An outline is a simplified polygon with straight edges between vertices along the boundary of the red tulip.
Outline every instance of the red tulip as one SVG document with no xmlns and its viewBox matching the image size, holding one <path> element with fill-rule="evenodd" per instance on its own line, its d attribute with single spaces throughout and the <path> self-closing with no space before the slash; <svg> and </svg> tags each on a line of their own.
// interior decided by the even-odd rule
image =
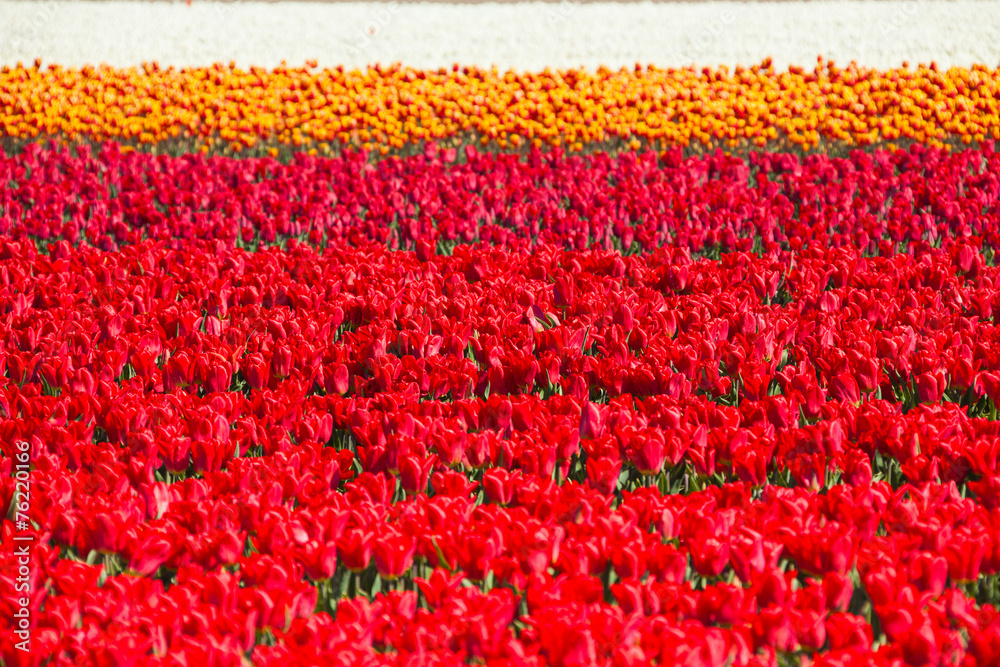
<svg viewBox="0 0 1000 667">
<path fill-rule="evenodd" d="M 501 505 L 510 505 L 514 497 L 515 484 L 520 476 L 516 476 L 508 471 L 501 468 L 492 468 L 486 470 L 483 475 L 482 484 L 486 499 L 490 502 Z"/>
<path fill-rule="evenodd" d="M 340 364 L 334 372 L 333 379 L 333 388 L 334 392 L 342 396 L 347 394 L 349 390 L 349 373 L 346 365 Z"/>
<path fill-rule="evenodd" d="M 926 665 L 938 664 L 940 656 L 940 649 L 932 628 L 929 624 L 925 623 L 908 631 L 901 640 L 902 655 L 907 664 L 919 667 Z"/>
<path fill-rule="evenodd" d="M 367 568 L 372 556 L 372 545 L 373 537 L 371 533 L 358 528 L 347 530 L 337 544 L 340 556 L 348 570 L 355 573 L 361 572 Z"/>
<path fill-rule="evenodd" d="M 393 580 L 403 575 L 412 566 L 416 544 L 412 538 L 397 532 L 388 531 L 380 535 L 373 548 L 373 554 L 377 570 L 384 580 Z"/>
<path fill-rule="evenodd" d="M 937 597 L 944 591 L 949 569 L 948 561 L 943 557 L 926 552 L 920 552 L 912 562 L 910 566 L 910 576 L 920 589 L 931 593 Z"/>
<path fill-rule="evenodd" d="M 654 475 L 660 473 L 666 461 L 667 455 L 665 444 L 662 438 L 655 434 L 651 434 L 641 439 L 637 446 L 634 456 L 634 462 L 640 473 L 646 475 Z"/>
<path fill-rule="evenodd" d="M 921 402 L 928 403 L 936 403 L 940 402 L 947 387 L 947 378 L 944 371 L 922 373 L 916 377 L 916 383 L 918 396 Z"/>
<path fill-rule="evenodd" d="M 328 580 L 335 574 L 337 563 L 337 546 L 334 542 L 321 543 L 314 541 L 307 543 L 302 553 L 302 560 L 306 575 L 311 581 L 318 582 Z"/>
<path fill-rule="evenodd" d="M 581 414 L 580 431 L 580 439 L 592 439 L 600 436 L 603 428 L 603 421 L 600 409 L 594 404 L 588 401 L 584 403 Z"/>
<path fill-rule="evenodd" d="M 842 374 L 830 379 L 828 386 L 829 396 L 834 399 L 852 403 L 856 403 L 860 401 L 860 389 L 856 380 L 852 375 Z"/>
<path fill-rule="evenodd" d="M 729 559 L 729 545 L 714 538 L 708 537 L 691 546 L 690 552 L 694 569 L 704 577 L 714 577 L 720 575 L 728 563 Z"/>
<path fill-rule="evenodd" d="M 212 354 L 209 358 L 203 372 L 204 374 L 203 385 L 206 391 L 215 392 L 228 391 L 230 385 L 233 372 L 232 365 L 221 356 L 217 354 Z"/>
<path fill-rule="evenodd" d="M 553 302 L 556 307 L 561 308 L 567 308 L 573 305 L 576 299 L 576 292 L 574 279 L 571 275 L 565 274 L 555 278 Z"/>
<path fill-rule="evenodd" d="M 263 356 L 259 354 L 251 354 L 244 360 L 243 364 L 246 374 L 247 380 L 253 390 L 259 390 L 267 386 L 270 374 L 269 365 Z"/>
<path fill-rule="evenodd" d="M 272 376 L 279 380 L 288 377 L 291 373 L 291 369 L 293 361 L 293 354 L 291 348 L 286 344 L 283 343 L 276 346 L 271 357 L 271 368 Z"/>
<path fill-rule="evenodd" d="M 846 613 L 833 613 L 826 619 L 826 636 L 832 650 L 866 651 L 871 645 L 872 641 L 872 632 L 870 627 L 861 617 Z"/>
<path fill-rule="evenodd" d="M 147 576 L 154 573 L 157 569 L 167 561 L 174 549 L 174 545 L 167 539 L 156 535 L 152 535 L 137 546 L 129 564 L 129 569 L 139 576 Z"/>
<path fill-rule="evenodd" d="M 195 368 L 190 357 L 186 353 L 182 351 L 168 360 L 164 366 L 163 373 L 164 390 L 169 392 L 178 389 L 183 389 L 194 383 L 194 372 Z"/>
<path fill-rule="evenodd" d="M 588 458 L 586 463 L 587 481 L 588 485 L 596 491 L 608 495 L 614 494 L 618 486 L 622 468 L 622 461 L 610 458 Z"/>
<path fill-rule="evenodd" d="M 402 458 L 399 463 L 399 475 L 404 492 L 414 494 L 426 492 L 430 477 L 436 462 L 436 457 L 432 456 L 424 458 L 413 456 L 407 456 Z"/>
</svg>

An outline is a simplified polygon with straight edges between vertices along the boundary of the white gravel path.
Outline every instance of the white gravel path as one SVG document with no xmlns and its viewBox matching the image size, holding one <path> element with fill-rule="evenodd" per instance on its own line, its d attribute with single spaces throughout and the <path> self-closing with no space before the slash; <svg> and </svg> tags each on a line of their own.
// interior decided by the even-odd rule
<svg viewBox="0 0 1000 667">
<path fill-rule="evenodd" d="M 144 2 L 89 0 L 0 0 L 0 64 L 30 63 L 36 58 L 69 66 L 105 63 L 121 67 L 157 60 L 161 65 L 190 66 L 234 61 L 241 66 L 300 65 L 313 58 L 322 66 L 402 63 L 423 68 L 447 67 L 454 63 L 524 70 L 576 67 L 631 67 L 637 62 L 660 66 L 757 64 L 770 55 L 779 69 L 794 63 L 811 68 L 820 54 L 845 66 L 850 60 L 881 68 L 936 61 L 940 67 L 1000 64 L 1000 2 L 993 0 L 790 0 L 786 2 L 574 3 L 458 4 L 333 2 Z"/>
</svg>

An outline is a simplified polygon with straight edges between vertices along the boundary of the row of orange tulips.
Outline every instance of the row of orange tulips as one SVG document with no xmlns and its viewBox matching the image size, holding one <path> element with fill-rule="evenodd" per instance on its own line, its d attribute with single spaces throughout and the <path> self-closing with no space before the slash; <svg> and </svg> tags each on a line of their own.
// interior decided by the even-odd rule
<svg viewBox="0 0 1000 667">
<path fill-rule="evenodd" d="M 178 143 L 208 150 L 274 147 L 313 148 L 324 154 L 344 145 L 394 152 L 428 140 L 474 140 L 503 149 L 540 145 L 562 146 L 571 149 L 678 145 L 763 146 L 778 143 L 808 149 L 830 141 L 854 145 L 915 141 L 930 145 L 971 143 L 1000 138 L 998 95 L 1000 69 L 979 66 L 941 71 L 934 65 L 879 71 L 851 65 L 844 69 L 821 59 L 814 70 L 776 71 L 769 61 L 753 67 L 702 69 L 567 70 L 526 73 L 455 67 L 450 70 L 424 71 L 396 66 L 354 71 L 314 67 L 241 70 L 232 65 L 180 70 L 147 63 L 140 68 L 33 66 L 0 68 L 0 136 L 15 142 L 51 134 L 74 140 L 116 140 L 138 145 Z"/>
</svg>

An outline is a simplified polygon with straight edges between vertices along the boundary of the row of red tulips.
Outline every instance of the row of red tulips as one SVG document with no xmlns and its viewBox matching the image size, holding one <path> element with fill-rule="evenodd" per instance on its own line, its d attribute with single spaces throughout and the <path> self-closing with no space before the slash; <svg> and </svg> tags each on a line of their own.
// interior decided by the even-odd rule
<svg viewBox="0 0 1000 667">
<path fill-rule="evenodd" d="M 306 665 L 341 653 L 355 660 L 395 664 L 434 655 L 448 663 L 471 659 L 494 664 L 639 664 L 685 660 L 693 664 L 769 664 L 778 656 L 815 655 L 818 663 L 994 664 L 1000 623 L 993 604 L 977 604 L 977 599 L 996 599 L 999 513 L 960 496 L 955 486 L 836 485 L 822 495 L 806 489 L 766 488 L 758 499 L 739 483 L 685 495 L 665 495 L 652 488 L 624 494 L 620 501 L 572 482 L 561 485 L 529 475 L 515 477 L 509 503 L 477 502 L 477 485 L 459 473 L 435 472 L 434 493 L 393 503 L 390 478 L 363 472 L 342 494 L 330 488 L 307 499 L 291 485 L 268 480 L 276 476 L 321 479 L 316 450 L 305 446 L 294 454 L 235 461 L 229 471 L 176 482 L 133 484 L 123 475 L 114 491 L 92 491 L 54 468 L 40 473 L 35 486 L 50 496 L 87 497 L 82 529 L 105 541 L 85 559 L 65 543 L 65 521 L 41 533 L 35 568 L 36 642 L 60 664 L 106 664 L 108 651 L 120 652 L 116 664 L 148 664 L 169 656 L 210 664 L 285 661 Z M 5 657 L 16 665 L 18 655 L 5 644 Z M 885 641 L 873 652 L 872 638 Z"/>
<path fill-rule="evenodd" d="M 564 575 L 597 577 L 590 612 L 622 621 L 639 610 L 655 619 L 666 601 L 690 610 L 667 621 L 705 644 L 703 662 L 836 648 L 871 659 L 866 637 L 890 640 L 880 657 L 902 656 L 913 663 L 967 653 L 981 660 L 993 623 L 955 630 L 954 604 L 976 619 L 975 601 L 996 602 L 996 423 L 965 414 L 985 404 L 992 327 L 960 308 L 976 301 L 995 271 L 966 246 L 885 260 L 863 258 L 849 250 L 800 255 L 787 271 L 785 303 L 772 303 L 734 275 L 759 274 L 782 261 L 743 255 L 690 263 L 691 294 L 664 293 L 647 285 L 662 257 L 547 251 L 530 258 L 500 251 L 424 259 L 376 248 L 318 254 L 303 246 L 289 253 L 228 251 L 190 243 L 186 267 L 169 251 L 148 243 L 111 255 L 85 247 L 41 255 L 25 242 L 3 245 L 7 326 L 4 443 L 27 439 L 36 447 L 34 518 L 63 559 L 106 553 L 109 581 L 130 581 L 121 568 L 183 589 L 185 572 L 240 566 L 227 586 L 243 591 L 261 587 L 248 571 L 286 572 L 265 599 L 242 603 L 259 628 L 230 650 L 262 661 L 272 655 L 319 650 L 314 634 L 283 636 L 288 616 L 327 610 L 341 589 L 376 594 L 386 581 L 459 567 L 470 580 L 534 596 Z M 869 488 L 874 469 L 891 480 L 954 479 L 979 500 L 929 503 L 935 516 L 882 515 L 875 504 L 862 509 L 840 528 L 812 519 L 775 538 L 764 562 L 734 543 L 725 512 L 699 505 L 687 526 L 675 506 L 647 509 L 639 543 L 573 532 L 597 507 L 630 520 L 631 488 L 650 483 L 678 492 L 735 479 L 797 485 L 816 502 Z M 829 607 L 801 629 L 801 609 L 722 623 L 744 633 L 718 635 L 698 627 L 718 625 L 714 604 L 744 606 L 750 588 L 764 581 L 748 558 L 778 569 L 782 558 L 810 576 L 845 582 L 859 566 L 859 543 L 872 544 L 892 526 L 907 536 L 886 546 L 885 563 L 916 562 L 904 575 L 931 577 L 932 597 L 919 596 L 904 610 Z M 846 312 L 818 306 L 825 296 L 851 295 L 882 279 L 886 320 L 864 330 L 878 371 L 872 386 L 841 379 L 838 386 L 887 388 L 883 398 L 835 394 L 819 363 L 832 342 L 794 351 L 811 313 L 842 348 L 864 340 Z M 739 353 L 703 359 L 728 372 L 733 394 L 696 389 L 684 366 L 675 371 L 681 389 L 617 396 L 598 382 L 596 404 L 587 400 L 600 363 L 629 367 L 677 343 L 699 355 L 697 340 L 739 344 Z M 914 372 L 918 350 L 948 357 L 936 327 L 967 332 L 979 363 L 954 403 L 904 413 L 888 373 Z M 544 643 L 566 610 L 557 606 L 534 636 L 527 607 L 505 637 L 530 657 L 568 665 L 579 650 L 585 663 L 599 650 L 591 627 L 570 628 L 566 646 Z M 447 358 L 468 362 L 467 391 L 487 397 L 435 396 L 419 377 L 379 383 L 366 363 Z M 592 360 L 567 377 L 488 395 L 480 377 L 513 366 L 506 356 L 518 350 L 554 351 L 560 375 L 576 361 Z M 783 367 L 768 384 L 784 395 L 756 392 L 747 358 L 776 359 L 774 326 L 800 321 L 785 342 L 815 386 L 812 405 Z M 198 629 L 194 644 L 122 635 L 141 654 L 208 650 Z M 386 610 L 383 645 L 408 656 L 408 626 Z M 54 619 L 55 654 L 82 661 L 92 640 L 72 639 Z M 644 645 L 639 632 L 633 662 L 693 650 L 687 643 Z M 590 297 L 617 261 L 627 283 L 605 304 Z M 851 266 L 831 293 L 810 263 Z M 922 279 L 944 275 L 927 308 L 912 304 Z M 552 264 L 572 267 L 558 284 L 529 277 Z M 477 496 L 492 508 L 531 508 L 531 516 L 482 513 Z M 406 523 L 402 509 L 427 503 L 423 521 Z M 848 594 L 861 600 L 876 584 L 857 578 Z M 469 657 L 469 640 L 448 637 L 447 650 Z M 706 493 L 736 493 L 755 503 L 749 490 L 731 483 Z M 571 489 L 580 510 L 558 510 L 558 497 Z M 276 367 L 274 346 L 291 341 L 296 346 Z M 419 296 L 428 330 L 411 325 Z M 53 598 L 42 618 L 67 594 L 52 578 Z M 554 486 L 551 477 L 586 479 L 587 485 Z M 645 332 L 642 346 L 627 346 L 624 332 Z M 531 534 L 547 558 L 519 545 Z M 386 332 L 419 334 L 387 346 Z M 483 353 L 480 340 L 492 335 L 500 351 Z M 854 487 L 828 485 L 833 468 Z M 450 345 L 458 318 L 471 330 Z M 649 319 L 650 311 L 673 314 L 674 324 Z M 363 472 L 344 495 L 337 489 L 360 468 Z M 759 502 L 772 506 L 779 496 L 768 486 Z M 256 283 L 266 295 L 242 305 Z M 935 403 L 943 396 L 917 392 L 917 400 Z M 655 490 L 660 502 L 689 502 Z M 478 260 L 486 277 L 465 271 Z M 327 524 L 322 540 L 308 531 Z"/>
<path fill-rule="evenodd" d="M 33 653 L 25 654 L 4 634 L 0 653 L 7 664 L 457 663 L 509 665 L 763 664 L 802 660 L 825 664 L 996 664 L 1000 659 L 1000 479 L 998 475 L 1000 363 L 993 320 L 998 272 L 992 261 L 999 182 L 991 176 L 992 151 L 853 154 L 850 160 L 762 155 L 750 165 L 721 156 L 683 162 L 676 155 L 570 158 L 536 153 L 525 162 L 483 155 L 452 166 L 432 156 L 367 165 L 361 156 L 292 163 L 123 155 L 108 145 L 95 158 L 33 148 L 0 162 L 0 210 L 9 232 L 0 247 L 0 507 L 26 508 L 35 536 L 30 568 Z M 17 606 L 15 522 L 4 520 L 0 597 L 5 623 Z M 603 230 L 598 242 L 645 250 L 636 256 L 605 248 L 581 251 L 573 215 Z M 32 450 L 30 503 L 11 477 L 20 441 Z M 457 239 L 507 241 L 505 247 L 450 244 Z"/>
<path fill-rule="evenodd" d="M 204 449 L 217 433 L 244 452 L 255 446 L 267 453 L 283 447 L 273 428 L 291 429 L 296 440 L 330 441 L 329 398 L 308 409 L 302 395 L 373 397 L 387 392 L 454 404 L 438 432 L 417 439 L 435 443 L 446 464 L 462 463 L 468 429 L 486 425 L 516 452 L 521 432 L 544 430 L 546 442 L 572 452 L 583 403 L 634 403 L 644 397 L 699 398 L 698 422 L 646 424 L 614 419 L 597 406 L 581 432 L 585 439 L 609 435 L 630 454 L 647 439 L 660 454 L 641 470 L 656 471 L 685 452 L 709 475 L 708 443 L 729 443 L 727 429 L 758 422 L 772 446 L 779 431 L 830 416 L 827 400 L 854 403 L 883 399 L 906 411 L 918 404 L 955 404 L 974 417 L 992 415 L 1000 398 L 1000 360 L 993 321 L 996 271 L 972 245 L 883 258 L 864 258 L 851 248 L 805 251 L 788 258 L 730 254 L 715 262 L 668 250 L 623 259 L 617 253 L 564 251 L 544 246 L 534 254 L 462 248 L 449 257 L 390 252 L 382 248 L 250 253 L 191 242 L 183 254 L 147 241 L 114 254 L 59 244 L 46 256 L 27 242 L 0 243 L 0 304 L 7 313 L 0 363 L 10 388 L 27 383 L 46 396 L 73 397 L 64 414 L 92 417 L 103 438 L 115 443 L 150 441 L 170 450 L 171 470 L 184 472 L 192 448 L 201 470 L 219 468 L 219 454 Z M 955 467 L 982 433 L 951 448 L 943 437 L 919 450 L 888 443 L 885 451 L 920 479 L 965 479 Z M 399 426 L 366 419 L 335 425 L 365 447 L 386 445 L 382 430 Z M 219 400 L 175 420 L 188 406 L 176 396 L 228 394 L 225 425 L 214 417 Z M 570 417 L 533 405 L 529 396 L 573 398 Z M 469 420 L 469 398 L 491 398 L 485 425 Z M 272 390 L 291 406 L 276 413 L 264 390 Z M 760 484 L 769 456 L 746 472 Z M 726 445 L 716 460 L 734 462 L 733 445 Z M 691 446 L 698 424 L 713 430 Z M 224 435 L 240 416 L 248 421 Z"/>
<path fill-rule="evenodd" d="M 122 152 L 118 144 L 50 150 L 33 143 L 21 153 L 0 158 L 0 233 L 46 241 L 86 242 L 109 251 L 151 237 L 180 248 L 192 238 L 211 238 L 224 245 L 254 247 L 296 239 L 316 245 L 373 240 L 426 253 L 473 241 L 518 247 L 549 243 L 580 249 L 593 246 L 630 252 L 668 246 L 704 253 L 850 245 L 866 253 L 887 255 L 908 244 L 977 237 L 992 248 L 998 247 L 1000 156 L 989 141 L 981 149 L 950 152 L 915 145 L 910 151 L 852 152 L 848 159 L 822 155 L 752 154 L 748 162 L 720 154 L 682 159 L 680 151 L 583 157 L 533 151 L 525 160 L 513 155 L 478 154 L 470 147 L 459 164 L 453 151 L 370 163 L 362 152 L 332 159 L 296 155 L 289 165 L 271 159 L 181 158 Z"/>
</svg>

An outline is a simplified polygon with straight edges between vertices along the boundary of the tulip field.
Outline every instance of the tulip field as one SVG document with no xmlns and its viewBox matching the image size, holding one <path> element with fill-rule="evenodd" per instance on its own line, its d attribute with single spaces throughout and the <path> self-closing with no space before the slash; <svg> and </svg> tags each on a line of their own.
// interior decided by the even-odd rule
<svg viewBox="0 0 1000 667">
<path fill-rule="evenodd" d="M 778 72 L 767 62 L 747 68 L 508 72 L 474 69 L 234 69 L 4 67 L 0 73 L 0 658 L 4 666 L 488 665 L 498 667 L 1000 666 L 1000 151 L 1000 69 L 919 67 L 880 71 L 830 63 Z"/>
</svg>

